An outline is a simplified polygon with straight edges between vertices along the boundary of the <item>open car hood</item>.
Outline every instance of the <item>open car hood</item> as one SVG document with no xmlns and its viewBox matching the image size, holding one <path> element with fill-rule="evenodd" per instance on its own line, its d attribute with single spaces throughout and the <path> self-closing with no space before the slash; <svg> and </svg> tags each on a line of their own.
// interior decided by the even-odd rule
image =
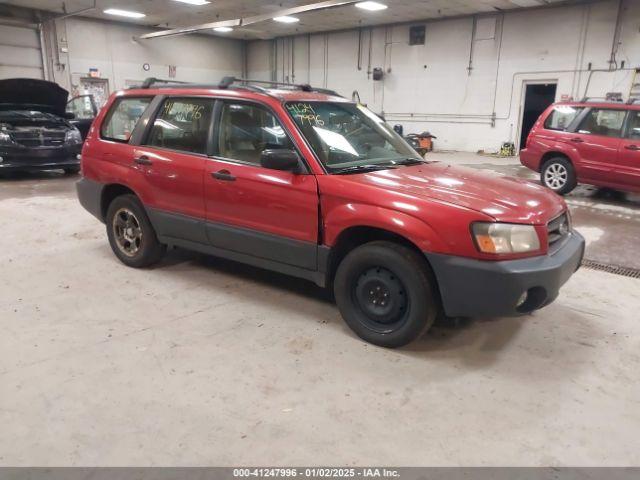
<svg viewBox="0 0 640 480">
<path fill-rule="evenodd" d="M 40 111 L 54 114 L 62 117 L 65 113 L 69 92 L 55 83 L 36 79 L 8 79 L 4 80 L 0 80 L 0 111 L 13 110 L 29 110 Z"/>
</svg>

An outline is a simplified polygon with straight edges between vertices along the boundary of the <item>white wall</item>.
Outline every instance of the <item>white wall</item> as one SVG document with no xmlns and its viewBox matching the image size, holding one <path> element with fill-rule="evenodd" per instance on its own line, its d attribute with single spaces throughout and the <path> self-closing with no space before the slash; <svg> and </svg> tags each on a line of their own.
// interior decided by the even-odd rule
<svg viewBox="0 0 640 480">
<path fill-rule="evenodd" d="M 125 87 L 128 81 L 141 81 L 148 77 L 169 78 L 169 65 L 177 66 L 176 80 L 209 83 L 217 82 L 225 75 L 241 76 L 243 61 L 243 44 L 239 41 L 210 36 L 198 35 L 179 36 L 150 40 L 133 40 L 138 36 L 154 30 L 125 24 L 96 21 L 84 18 L 73 17 L 56 23 L 58 45 L 58 49 L 66 48 L 69 53 L 59 52 L 60 62 L 64 67 L 53 67 L 56 81 L 71 90 L 78 84 L 79 78 L 88 76 L 89 68 L 98 68 L 102 77 L 108 79 L 111 92 Z M 145 62 L 151 66 L 149 72 L 142 69 Z"/>
<path fill-rule="evenodd" d="M 472 72 L 468 74 L 473 18 L 464 18 L 426 22 L 426 45 L 408 46 L 408 25 L 374 28 L 371 33 L 371 67 L 383 67 L 390 70 L 382 83 L 368 79 L 369 29 L 364 29 L 361 56 L 362 70 L 357 69 L 358 47 L 358 30 L 254 42 L 248 45 L 248 68 L 250 78 L 306 82 L 334 89 L 348 97 L 356 89 L 365 103 L 378 112 L 384 112 L 389 122 L 404 124 L 406 133 L 428 130 L 438 136 L 437 149 L 496 151 L 504 140 L 517 142 L 524 81 L 558 82 L 557 101 L 564 94 L 580 99 L 584 94 L 589 76 L 588 65 L 593 69 L 608 69 L 619 1 L 611 0 L 572 6 L 523 11 L 478 17 L 474 46 Z M 626 0 L 622 18 L 621 43 L 618 50 L 618 67 L 623 59 L 627 68 L 640 67 L 640 1 Z M 628 94 L 633 74 L 630 70 L 592 73 L 588 96 L 602 96 L 610 90 Z M 495 112 L 495 127 L 491 122 Z"/>
</svg>

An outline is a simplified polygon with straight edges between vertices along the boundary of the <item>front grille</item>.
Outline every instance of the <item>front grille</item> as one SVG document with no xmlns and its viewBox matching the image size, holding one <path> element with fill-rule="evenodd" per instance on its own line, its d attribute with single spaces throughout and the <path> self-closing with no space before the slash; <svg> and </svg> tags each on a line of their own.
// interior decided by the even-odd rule
<svg viewBox="0 0 640 480">
<path fill-rule="evenodd" d="M 38 128 L 39 129 L 18 129 L 11 132 L 11 136 L 14 142 L 25 147 L 53 147 L 65 145 L 66 130 Z"/>
<path fill-rule="evenodd" d="M 548 236 L 548 241 L 549 247 L 560 245 L 561 241 L 567 237 L 570 231 L 570 228 L 568 215 L 565 211 L 564 213 L 550 221 L 547 226 Z"/>
</svg>

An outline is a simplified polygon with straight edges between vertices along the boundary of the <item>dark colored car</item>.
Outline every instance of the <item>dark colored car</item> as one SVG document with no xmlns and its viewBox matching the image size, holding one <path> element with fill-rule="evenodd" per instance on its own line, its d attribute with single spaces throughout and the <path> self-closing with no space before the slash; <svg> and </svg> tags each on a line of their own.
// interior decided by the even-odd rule
<svg viewBox="0 0 640 480">
<path fill-rule="evenodd" d="M 542 184 L 560 194 L 567 194 L 581 183 L 633 192 L 640 192 L 640 105 L 634 103 L 606 102 L 572 102 L 553 104 L 538 118 L 527 139 L 526 146 L 519 154 L 522 165 L 540 173 Z"/>
<path fill-rule="evenodd" d="M 553 302 L 562 286 L 580 266 L 585 240 L 571 228 L 569 213 L 563 199 L 547 189 L 524 180 L 494 177 L 480 172 L 423 160 L 391 127 L 365 107 L 331 93 L 306 86 L 272 89 L 251 85 L 235 87 L 229 80 L 218 86 L 172 85 L 132 89 L 114 94 L 93 124 L 82 151 L 83 178 L 77 185 L 80 203 L 104 224 L 113 253 L 128 267 L 146 267 L 160 260 L 168 246 L 183 247 L 303 278 L 332 288 L 340 311 L 349 326 L 365 340 L 391 348 L 406 344 L 426 331 L 440 312 L 452 317 L 516 315 L 531 312 Z"/>
<path fill-rule="evenodd" d="M 79 157 L 83 140 L 80 130 L 70 122 L 75 116 L 66 112 L 68 92 L 55 83 L 33 79 L 9 79 L 0 81 L 0 171 L 62 169 L 68 173 L 77 173 L 81 167 Z"/>
</svg>

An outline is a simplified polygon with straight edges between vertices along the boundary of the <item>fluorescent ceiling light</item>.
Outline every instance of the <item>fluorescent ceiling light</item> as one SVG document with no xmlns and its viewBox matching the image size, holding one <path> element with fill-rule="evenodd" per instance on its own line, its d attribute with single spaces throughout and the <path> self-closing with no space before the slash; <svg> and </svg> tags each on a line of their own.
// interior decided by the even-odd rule
<svg viewBox="0 0 640 480">
<path fill-rule="evenodd" d="M 388 8 L 387 5 L 378 2 L 372 1 L 364 1 L 356 4 L 356 7 L 366 10 L 373 11 L 377 11 L 384 10 Z"/>
<path fill-rule="evenodd" d="M 219 27 L 215 27 L 213 30 L 217 32 L 223 33 L 227 33 L 233 31 L 233 28 L 225 26 L 221 26 Z"/>
<path fill-rule="evenodd" d="M 131 18 L 142 18 L 146 16 L 145 14 L 137 12 L 110 8 L 112 9 L 107 9 L 103 11 L 106 14 L 126 17 Z"/>
<path fill-rule="evenodd" d="M 183 3 L 198 6 L 199 6 L 211 3 L 209 2 L 211 1 L 206 0 L 173 0 Z"/>
<path fill-rule="evenodd" d="M 298 18 L 291 16 L 281 16 L 277 17 L 274 17 L 273 20 L 277 22 L 286 23 L 295 23 L 299 22 L 299 18 Z"/>
</svg>

